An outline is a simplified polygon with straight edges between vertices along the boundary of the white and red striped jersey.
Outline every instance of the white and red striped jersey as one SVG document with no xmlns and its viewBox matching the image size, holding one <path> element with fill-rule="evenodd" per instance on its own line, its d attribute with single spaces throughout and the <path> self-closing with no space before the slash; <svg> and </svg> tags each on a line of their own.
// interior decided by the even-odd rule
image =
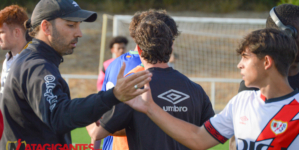
<svg viewBox="0 0 299 150">
<path fill-rule="evenodd" d="M 267 99 L 258 91 L 245 91 L 241 92 L 234 97 L 230 101 L 222 112 L 216 115 L 204 124 L 207 131 L 216 139 L 223 144 L 228 139 L 235 135 L 237 147 L 238 150 L 299 150 L 299 94 L 298 90 L 296 90 L 291 93 L 278 98 Z"/>
</svg>

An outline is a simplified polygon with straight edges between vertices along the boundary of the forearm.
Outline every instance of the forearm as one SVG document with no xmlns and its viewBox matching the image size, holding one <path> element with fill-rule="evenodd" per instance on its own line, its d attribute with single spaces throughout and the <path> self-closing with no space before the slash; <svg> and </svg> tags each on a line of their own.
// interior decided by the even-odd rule
<svg viewBox="0 0 299 150">
<path fill-rule="evenodd" d="M 79 127 L 84 127 L 98 120 L 103 114 L 111 109 L 113 105 L 118 103 L 119 102 L 114 96 L 112 91 L 108 91 L 106 92 L 102 92 L 95 94 L 93 94 L 85 98 L 80 98 L 72 100 L 58 100 L 59 102 L 50 114 L 50 123 L 54 130 L 59 133 L 63 133 Z M 47 116 L 46 112 L 43 116 Z M 111 102 L 108 101 L 110 100 Z"/>
<path fill-rule="evenodd" d="M 174 139 L 187 147 L 191 149 L 206 149 L 215 145 L 218 144 L 214 139 L 211 140 L 212 137 L 208 134 L 204 127 L 199 127 L 184 121 L 176 118 L 172 116 L 160 108 L 157 104 L 153 103 L 149 108 L 147 115 L 150 118 L 167 134 Z"/>
<path fill-rule="evenodd" d="M 99 126 L 95 128 L 93 134 L 92 132 L 91 139 L 94 141 L 101 140 L 109 135 L 110 133 L 101 126 Z"/>
<path fill-rule="evenodd" d="M 93 123 L 87 126 L 86 127 L 88 133 L 91 138 L 93 132 L 94 132 L 96 127 L 97 127 L 95 123 Z"/>
<path fill-rule="evenodd" d="M 100 92 L 96 94 L 94 94 L 82 99 L 72 100 L 73 103 L 70 105 L 72 105 L 71 110 L 72 108 L 72 116 L 71 121 L 79 127 L 81 126 L 80 123 L 83 127 L 98 120 L 105 113 L 110 110 L 113 106 L 114 105 L 119 103 L 119 102 L 115 97 L 113 94 L 112 90 L 110 90 L 105 92 Z"/>
</svg>

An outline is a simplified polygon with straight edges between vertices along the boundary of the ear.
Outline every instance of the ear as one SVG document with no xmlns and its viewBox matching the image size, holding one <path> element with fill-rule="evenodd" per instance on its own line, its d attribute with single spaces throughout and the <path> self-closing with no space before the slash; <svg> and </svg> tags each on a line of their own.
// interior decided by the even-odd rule
<svg viewBox="0 0 299 150">
<path fill-rule="evenodd" d="M 274 62 L 273 58 L 268 55 L 267 54 L 264 58 L 264 62 L 265 70 L 267 70 L 271 68 L 274 64 Z"/>
<path fill-rule="evenodd" d="M 141 56 L 142 51 L 140 47 L 137 45 L 137 48 L 139 56 Z"/>
<path fill-rule="evenodd" d="M 20 37 L 22 32 L 20 28 L 16 27 L 13 31 L 13 32 L 14 37 L 18 37 L 16 38 Z"/>
<path fill-rule="evenodd" d="M 112 54 L 114 51 L 112 50 L 114 50 L 113 46 L 110 50 Z"/>
<path fill-rule="evenodd" d="M 45 35 L 49 36 L 47 35 L 51 35 L 52 31 L 51 23 L 49 21 L 45 20 L 44 19 L 41 23 L 40 28 L 45 34 Z"/>
</svg>

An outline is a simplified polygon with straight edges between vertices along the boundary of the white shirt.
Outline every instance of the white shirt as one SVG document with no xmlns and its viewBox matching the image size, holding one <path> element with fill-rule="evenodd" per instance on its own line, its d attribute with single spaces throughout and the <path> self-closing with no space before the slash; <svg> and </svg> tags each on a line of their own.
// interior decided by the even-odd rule
<svg viewBox="0 0 299 150">
<path fill-rule="evenodd" d="M 4 87 L 5 82 L 7 77 L 10 70 L 10 68 L 13 62 L 18 58 L 19 54 L 16 54 L 16 56 L 12 56 L 8 61 L 9 55 L 9 53 L 8 53 L 4 56 L 6 57 L 3 63 L 1 77 L 1 88 L 0 93 L 3 93 Z"/>
<path fill-rule="evenodd" d="M 210 134 L 217 140 L 223 144 L 228 139 L 235 135 L 237 147 L 238 150 L 274 150 L 278 149 L 299 150 L 299 95 L 298 90 L 295 91 L 287 95 L 277 98 L 265 100 L 265 97 L 258 91 L 245 91 L 241 92 L 234 97 L 230 101 L 221 113 L 213 117 L 205 123 L 205 127 Z"/>
<path fill-rule="evenodd" d="M 18 58 L 19 54 L 19 53 L 14 56 L 8 60 L 9 56 L 10 56 L 8 52 L 5 56 L 6 58 L 3 63 L 1 77 L 1 85 L 0 94 L 2 94 L 4 89 L 4 86 L 5 82 L 10 70 L 10 68 L 14 61 Z M 25 49 L 29 46 L 28 45 L 32 43 L 31 41 L 27 43 L 23 49 Z"/>
</svg>

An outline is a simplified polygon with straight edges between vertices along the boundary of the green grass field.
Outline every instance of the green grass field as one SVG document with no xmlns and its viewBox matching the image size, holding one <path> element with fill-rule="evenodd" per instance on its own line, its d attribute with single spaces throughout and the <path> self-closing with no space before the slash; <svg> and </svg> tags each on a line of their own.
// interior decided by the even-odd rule
<svg viewBox="0 0 299 150">
<path fill-rule="evenodd" d="M 71 132 L 72 138 L 73 143 L 80 144 L 88 144 L 92 141 L 91 140 L 86 130 L 86 128 L 78 128 L 76 129 Z M 214 147 L 209 149 L 210 150 L 229 150 L 229 145 L 227 141 L 225 144 L 220 144 Z"/>
</svg>

